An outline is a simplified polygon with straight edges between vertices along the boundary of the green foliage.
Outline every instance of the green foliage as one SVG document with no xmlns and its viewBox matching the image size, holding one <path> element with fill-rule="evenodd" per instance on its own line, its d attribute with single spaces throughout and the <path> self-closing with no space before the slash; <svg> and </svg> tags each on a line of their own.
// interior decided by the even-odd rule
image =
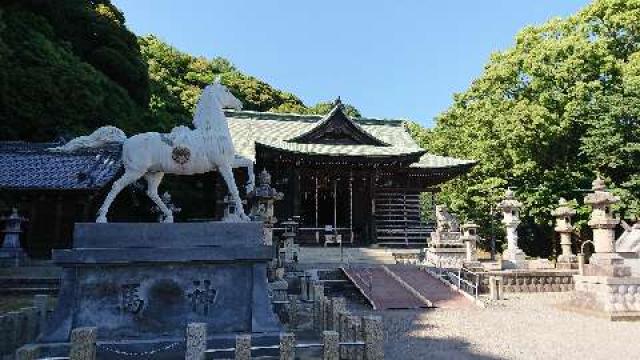
<svg viewBox="0 0 640 360">
<path fill-rule="evenodd" d="M 129 132 L 142 128 L 143 110 L 139 103 L 144 103 L 146 76 L 137 90 L 128 93 L 126 83 L 117 82 L 130 75 L 133 80 L 143 71 L 146 75 L 146 66 L 139 62 L 140 68 L 133 67 L 123 59 L 133 55 L 123 55 L 128 51 L 135 53 L 137 48 L 118 47 L 117 38 L 123 34 L 122 29 L 109 35 L 107 21 L 113 21 L 98 15 L 99 9 L 110 8 L 108 1 L 97 2 L 75 1 L 55 2 L 37 1 L 5 2 L 0 9 L 0 139 L 41 141 L 54 139 L 61 135 L 75 135 L 89 132 L 102 125 L 113 124 Z M 92 35 L 112 39 L 113 46 L 90 46 Z M 119 64 L 110 64 L 106 57 L 114 57 Z M 132 100 L 132 93 L 137 94 L 139 104 Z M 110 66 L 111 71 L 105 70 Z"/>
<path fill-rule="evenodd" d="M 464 93 L 454 95 L 454 104 L 438 117 L 435 129 L 422 132 L 413 128 L 423 146 L 434 153 L 478 160 L 479 164 L 467 175 L 444 186 L 440 199 L 466 219 L 479 221 L 486 236 L 490 229 L 500 227 L 495 215 L 490 217 L 492 206 L 498 202 L 507 186 L 514 187 L 518 198 L 524 203 L 523 222 L 521 229 L 522 245 L 529 254 L 547 256 L 551 253 L 550 243 L 553 236 L 551 212 L 560 197 L 583 201 L 584 192 L 577 190 L 587 188 L 598 173 L 605 178 L 614 192 L 623 198 L 618 210 L 627 219 L 640 214 L 640 84 L 640 0 L 597 0 L 575 15 L 565 19 L 554 19 L 540 26 L 526 28 L 519 33 L 512 48 L 492 55 L 482 74 Z M 580 207 L 578 223 L 583 226 L 588 212 L 586 207 Z"/>
<path fill-rule="evenodd" d="M 308 114 L 326 114 L 332 109 L 332 102 L 323 102 L 309 108 L 295 95 L 274 88 L 268 84 L 254 77 L 246 75 L 237 70 L 228 60 L 218 57 L 211 60 L 201 57 L 195 57 L 180 51 L 152 35 L 139 38 L 139 42 L 143 56 L 148 65 L 151 88 L 150 112 L 153 118 L 157 120 L 158 128 L 166 131 L 177 124 L 188 124 L 202 88 L 213 81 L 216 76 L 220 76 L 222 83 L 229 87 L 232 93 L 242 101 L 245 110 Z M 347 112 L 352 116 L 360 117 L 359 111 L 350 105 L 346 105 Z"/>
</svg>

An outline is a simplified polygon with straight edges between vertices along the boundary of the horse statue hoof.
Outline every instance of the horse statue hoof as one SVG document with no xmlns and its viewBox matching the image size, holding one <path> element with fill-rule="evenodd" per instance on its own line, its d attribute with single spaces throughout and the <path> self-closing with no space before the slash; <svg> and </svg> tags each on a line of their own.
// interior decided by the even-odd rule
<svg viewBox="0 0 640 360">
<path fill-rule="evenodd" d="M 98 223 L 107 223 L 107 219 L 106 216 L 98 216 L 98 217 L 95 222 Z"/>
<path fill-rule="evenodd" d="M 162 222 L 165 223 L 173 223 L 174 221 L 173 216 L 166 216 L 163 220 Z"/>
</svg>

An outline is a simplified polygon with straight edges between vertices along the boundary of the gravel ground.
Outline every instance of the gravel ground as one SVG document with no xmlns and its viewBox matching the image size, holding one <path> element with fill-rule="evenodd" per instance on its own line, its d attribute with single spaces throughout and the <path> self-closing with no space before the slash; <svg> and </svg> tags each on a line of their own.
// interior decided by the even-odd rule
<svg viewBox="0 0 640 360">
<path fill-rule="evenodd" d="M 568 293 L 543 293 L 539 294 L 508 294 L 509 298 L 485 309 L 474 307 L 459 309 L 435 309 L 423 311 L 387 311 L 382 314 L 385 324 L 385 359 L 599 359 L 640 359 L 640 322 L 615 322 L 559 310 L 553 305 L 566 300 Z"/>
</svg>

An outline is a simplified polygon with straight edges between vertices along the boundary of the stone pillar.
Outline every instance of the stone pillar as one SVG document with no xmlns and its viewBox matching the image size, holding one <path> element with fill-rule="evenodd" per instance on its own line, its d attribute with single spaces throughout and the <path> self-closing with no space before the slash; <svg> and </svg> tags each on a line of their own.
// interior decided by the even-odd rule
<svg viewBox="0 0 640 360">
<path fill-rule="evenodd" d="M 461 227 L 463 234 L 460 239 L 465 243 L 466 257 L 465 263 L 471 264 L 471 263 L 475 264 L 477 261 L 477 255 L 476 248 L 479 237 L 477 234 L 479 226 L 473 223 L 464 223 Z"/>
<path fill-rule="evenodd" d="M 517 228 L 520 223 L 519 212 L 522 205 L 519 201 L 515 199 L 514 193 L 512 190 L 508 189 L 505 194 L 505 198 L 498 204 L 498 208 L 503 212 L 503 218 L 502 223 L 505 225 L 507 238 L 507 248 L 503 253 L 503 260 L 508 262 L 507 267 L 514 268 L 521 267 L 525 267 L 525 254 L 518 246 L 518 239 Z"/>
<path fill-rule="evenodd" d="M 280 338 L 280 360 L 295 360 L 295 335 L 292 333 L 283 333 Z"/>
<path fill-rule="evenodd" d="M 331 302 L 331 326 L 332 326 L 331 330 L 339 331 L 339 323 L 340 325 L 339 314 L 342 312 L 346 312 L 346 302 L 344 298 L 340 297 L 336 298 L 333 298 Z"/>
<path fill-rule="evenodd" d="M 561 255 L 558 256 L 558 262 L 569 263 L 576 262 L 576 258 L 571 251 L 571 236 L 573 231 L 573 227 L 571 222 L 571 218 L 576 212 L 564 198 L 559 199 L 559 207 L 554 210 L 552 214 L 556 219 L 556 225 L 554 229 L 560 235 Z"/>
<path fill-rule="evenodd" d="M 73 329 L 71 333 L 71 345 L 69 357 L 69 360 L 96 360 L 96 348 L 97 328 L 93 327 L 83 327 L 79 328 Z"/>
<path fill-rule="evenodd" d="M 251 360 L 251 335 L 237 335 L 236 338 L 235 356 L 235 360 Z"/>
<path fill-rule="evenodd" d="M 335 331 L 323 331 L 323 360 L 339 360 L 339 334 Z"/>
<path fill-rule="evenodd" d="M 501 300 L 503 294 L 502 281 L 501 277 L 495 276 L 490 276 L 489 279 L 490 299 L 493 300 Z"/>
<path fill-rule="evenodd" d="M 206 356 L 205 352 L 207 347 L 207 328 L 206 323 L 191 323 L 187 325 L 186 336 L 186 343 L 185 360 L 204 360 Z"/>
<path fill-rule="evenodd" d="M 33 342 L 36 338 L 38 334 L 38 309 L 35 307 L 29 307 L 21 309 L 24 320 L 23 335 L 24 333 L 24 343 L 28 343 Z"/>
<path fill-rule="evenodd" d="M 288 315 L 289 325 L 291 329 L 295 329 L 297 325 L 298 311 L 297 297 L 294 295 L 288 295 Z"/>
<path fill-rule="evenodd" d="M 349 313 L 346 311 L 341 311 L 338 315 L 338 324 L 339 342 L 348 342 L 348 329 Z M 341 347 L 340 351 L 340 355 L 341 359 L 348 358 L 347 351 L 349 347 Z"/>
<path fill-rule="evenodd" d="M 365 347 L 364 351 L 365 355 L 365 360 L 384 360 L 384 351 L 383 347 L 384 343 L 382 318 L 378 316 L 366 316 L 362 318 L 362 324 L 364 331 L 364 337 Z"/>
<path fill-rule="evenodd" d="M 4 318 L 5 324 L 5 328 L 7 329 L 5 341 L 5 353 L 12 353 L 19 345 L 21 329 L 20 328 L 20 316 L 19 312 L 13 311 L 5 314 Z"/>
<path fill-rule="evenodd" d="M 620 201 L 619 197 L 615 196 L 606 190 L 605 182 L 598 177 L 592 184 L 593 193 L 587 195 L 584 200 L 585 204 L 589 204 L 592 208 L 592 212 L 588 224 L 593 229 L 593 240 L 595 252 L 591 257 L 590 264 L 604 266 L 617 264 L 621 264 L 623 261 L 622 257 L 615 252 L 615 229 L 621 220 L 614 218 L 611 206 Z"/>
<path fill-rule="evenodd" d="M 36 345 L 26 345 L 17 350 L 16 355 L 16 360 L 36 360 L 40 358 L 40 354 L 39 347 Z"/>
<path fill-rule="evenodd" d="M 355 341 L 364 341 L 362 326 L 362 318 L 358 316 L 354 316 L 352 319 L 352 336 Z M 356 347 L 352 349 L 353 355 L 353 359 L 360 360 L 364 359 L 364 349 L 361 347 Z"/>
<path fill-rule="evenodd" d="M 37 308 L 38 316 L 38 334 L 43 332 L 46 327 L 48 311 L 49 295 L 38 294 L 34 296 L 33 304 Z"/>
</svg>

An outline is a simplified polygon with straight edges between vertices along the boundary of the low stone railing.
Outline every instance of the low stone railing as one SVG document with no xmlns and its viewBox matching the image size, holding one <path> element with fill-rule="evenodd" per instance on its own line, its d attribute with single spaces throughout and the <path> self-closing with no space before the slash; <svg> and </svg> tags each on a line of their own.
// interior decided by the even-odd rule
<svg viewBox="0 0 640 360">
<path fill-rule="evenodd" d="M 529 271 L 527 272 L 490 272 L 482 273 L 482 292 L 488 291 L 489 287 L 489 277 L 494 276 L 501 278 L 503 289 L 505 293 L 512 293 L 521 292 L 525 293 L 538 292 L 559 292 L 570 291 L 574 290 L 573 277 L 575 273 L 566 271 L 560 272 L 541 272 Z"/>
<path fill-rule="evenodd" d="M 35 295 L 33 302 L 33 306 L 22 308 L 17 311 L 13 311 L 0 315 L 0 359 L 6 356 L 12 356 L 18 348 L 25 344 L 33 342 L 44 328 L 48 317 L 48 309 L 49 295 Z"/>
</svg>

